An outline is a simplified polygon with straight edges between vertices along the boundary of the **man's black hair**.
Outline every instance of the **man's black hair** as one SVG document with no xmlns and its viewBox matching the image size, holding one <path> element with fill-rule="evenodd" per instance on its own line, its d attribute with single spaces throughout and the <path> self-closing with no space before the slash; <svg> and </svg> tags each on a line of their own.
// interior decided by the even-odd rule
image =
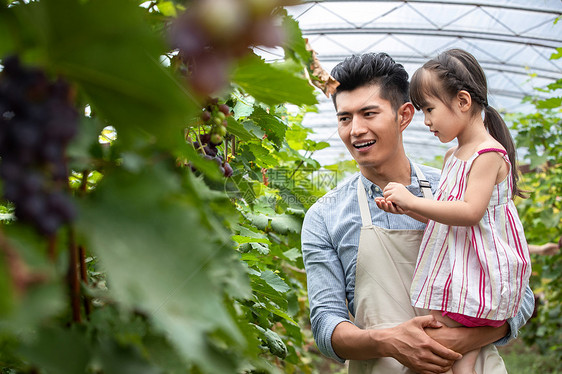
<svg viewBox="0 0 562 374">
<path fill-rule="evenodd" d="M 380 88 L 380 96 L 384 99 L 390 102 L 395 111 L 403 104 L 409 101 L 409 91 L 408 74 L 402 65 L 395 62 L 387 53 L 368 53 L 361 55 L 353 55 L 347 58 L 332 69 L 331 74 L 340 84 L 332 97 L 335 106 L 337 93 L 345 91 L 351 91 L 357 88 L 369 85 L 378 85 Z"/>
</svg>

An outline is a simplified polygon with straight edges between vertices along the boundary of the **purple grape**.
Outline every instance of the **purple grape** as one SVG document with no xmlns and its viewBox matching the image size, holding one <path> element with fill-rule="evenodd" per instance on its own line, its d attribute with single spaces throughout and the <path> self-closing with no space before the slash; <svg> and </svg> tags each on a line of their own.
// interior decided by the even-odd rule
<svg viewBox="0 0 562 374">
<path fill-rule="evenodd" d="M 229 177 L 233 174 L 233 170 L 229 163 L 225 162 L 223 165 L 224 171 L 224 175 L 225 177 Z"/>
<path fill-rule="evenodd" d="M 64 191 L 66 184 L 68 173 L 64 157 L 65 147 L 77 131 L 78 113 L 72 104 L 70 86 L 61 80 L 50 83 L 43 71 L 22 66 L 16 56 L 3 59 L 4 70 L 0 74 L 0 176 L 3 180 L 3 197 L 15 204 L 15 216 L 21 221 L 33 225 L 40 234 L 49 235 L 55 233 L 62 224 L 69 222 L 75 218 L 76 211 L 71 201 Z"/>
</svg>

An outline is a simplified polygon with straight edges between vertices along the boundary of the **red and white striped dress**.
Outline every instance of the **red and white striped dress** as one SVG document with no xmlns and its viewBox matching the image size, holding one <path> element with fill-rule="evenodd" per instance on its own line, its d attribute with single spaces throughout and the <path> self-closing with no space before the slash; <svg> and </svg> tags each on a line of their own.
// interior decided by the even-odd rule
<svg viewBox="0 0 562 374">
<path fill-rule="evenodd" d="M 476 226 L 449 226 L 430 220 L 425 230 L 411 287 L 411 297 L 412 305 L 420 308 L 451 312 L 473 317 L 494 320 L 504 320 L 516 314 L 528 283 L 531 270 L 531 264 L 523 227 L 512 199 L 512 180 L 510 171 L 505 179 L 495 186 L 490 202 L 482 220 Z M 511 168 L 511 164 L 504 150 L 488 148 L 478 151 L 466 162 L 451 155 L 443 169 L 437 193 L 437 201 L 463 200 L 466 189 L 467 177 L 473 162 L 480 154 L 487 152 L 500 152 Z"/>
</svg>

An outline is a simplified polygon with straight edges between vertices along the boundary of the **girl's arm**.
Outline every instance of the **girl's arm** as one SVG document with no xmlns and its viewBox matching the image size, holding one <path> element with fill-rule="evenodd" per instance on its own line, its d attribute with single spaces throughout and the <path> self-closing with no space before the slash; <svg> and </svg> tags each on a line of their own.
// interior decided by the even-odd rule
<svg viewBox="0 0 562 374">
<path fill-rule="evenodd" d="M 407 213 L 409 211 L 435 221 L 452 226 L 473 226 L 481 220 L 489 203 L 500 169 L 505 162 L 497 152 L 488 152 L 482 154 L 475 159 L 468 177 L 464 201 L 439 201 L 420 198 L 413 195 L 401 184 L 391 182 L 384 188 L 384 196 L 387 201 L 394 203 Z"/>
</svg>

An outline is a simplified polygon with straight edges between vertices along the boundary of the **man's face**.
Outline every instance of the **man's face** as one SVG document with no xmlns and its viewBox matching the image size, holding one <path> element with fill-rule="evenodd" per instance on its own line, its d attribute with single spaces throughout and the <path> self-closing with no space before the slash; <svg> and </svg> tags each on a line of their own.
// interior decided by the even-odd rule
<svg viewBox="0 0 562 374">
<path fill-rule="evenodd" d="M 336 106 L 339 135 L 352 156 L 358 163 L 360 168 L 369 167 L 377 167 L 386 162 L 391 162 L 394 156 L 402 149 L 402 140 L 399 119 L 396 112 L 389 101 L 382 98 L 379 94 L 379 85 L 370 85 L 368 86 L 360 87 L 352 91 L 346 91 L 339 93 L 336 97 Z"/>
</svg>

